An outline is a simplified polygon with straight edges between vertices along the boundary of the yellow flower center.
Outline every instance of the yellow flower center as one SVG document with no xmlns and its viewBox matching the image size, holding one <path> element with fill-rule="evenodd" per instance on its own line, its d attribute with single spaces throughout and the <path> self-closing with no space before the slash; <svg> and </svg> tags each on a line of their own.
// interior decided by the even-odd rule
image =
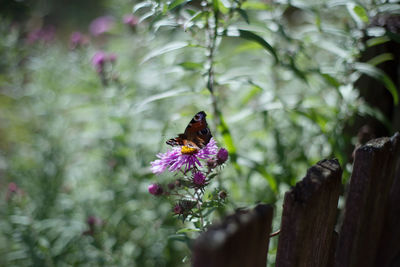
<svg viewBox="0 0 400 267">
<path fill-rule="evenodd" d="M 186 146 L 182 146 L 181 151 L 182 154 L 187 154 L 192 155 L 196 153 L 197 153 L 197 149 L 195 148 L 190 147 Z"/>
</svg>

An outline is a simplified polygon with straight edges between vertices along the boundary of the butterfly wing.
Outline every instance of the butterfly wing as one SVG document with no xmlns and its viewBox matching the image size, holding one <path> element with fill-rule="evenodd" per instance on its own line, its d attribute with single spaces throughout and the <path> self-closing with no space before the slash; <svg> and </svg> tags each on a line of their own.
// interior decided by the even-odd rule
<svg viewBox="0 0 400 267">
<path fill-rule="evenodd" d="M 206 119 L 206 114 L 204 111 L 200 111 L 195 115 L 189 123 L 185 130 L 184 134 L 179 134 L 177 138 L 169 139 L 166 143 L 172 146 L 183 145 L 200 149 L 207 145 L 210 140 L 212 136 L 207 124 Z"/>
<path fill-rule="evenodd" d="M 184 134 L 179 134 L 178 137 L 174 138 L 172 138 L 166 141 L 166 144 L 173 146 L 180 146 L 184 145 L 184 140 L 186 140 L 186 135 Z"/>
</svg>

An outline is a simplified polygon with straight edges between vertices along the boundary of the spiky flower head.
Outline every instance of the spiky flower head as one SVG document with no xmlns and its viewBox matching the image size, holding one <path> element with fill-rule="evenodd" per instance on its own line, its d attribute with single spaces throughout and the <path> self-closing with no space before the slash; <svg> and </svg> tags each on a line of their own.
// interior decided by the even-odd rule
<svg viewBox="0 0 400 267">
<path fill-rule="evenodd" d="M 157 154 L 158 160 L 151 162 L 151 168 L 152 172 L 156 174 L 160 174 L 168 168 L 168 171 L 173 172 L 182 170 L 186 173 L 189 169 L 200 167 L 202 166 L 200 159 L 206 160 L 211 158 L 217 154 L 218 150 L 215 140 L 212 137 L 208 144 L 203 148 L 199 150 L 191 147 L 183 146 L 178 146 L 174 147 L 170 150 L 165 153 L 161 153 Z"/>
</svg>

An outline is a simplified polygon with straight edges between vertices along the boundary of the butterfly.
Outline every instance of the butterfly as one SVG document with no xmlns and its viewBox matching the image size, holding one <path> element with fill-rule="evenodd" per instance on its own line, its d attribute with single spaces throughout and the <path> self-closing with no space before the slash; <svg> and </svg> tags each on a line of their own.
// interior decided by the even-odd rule
<svg viewBox="0 0 400 267">
<path fill-rule="evenodd" d="M 204 111 L 200 111 L 195 115 L 189 123 L 185 130 L 183 134 L 179 134 L 178 137 L 170 139 L 165 143 L 172 146 L 185 146 L 197 149 L 201 149 L 206 146 L 209 142 L 212 136 L 207 123 L 206 118 L 206 114 Z"/>
</svg>

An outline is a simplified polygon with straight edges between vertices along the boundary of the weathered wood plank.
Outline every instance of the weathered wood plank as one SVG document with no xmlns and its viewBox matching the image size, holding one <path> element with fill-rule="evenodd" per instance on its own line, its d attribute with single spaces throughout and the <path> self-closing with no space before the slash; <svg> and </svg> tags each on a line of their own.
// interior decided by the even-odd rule
<svg viewBox="0 0 400 267">
<path fill-rule="evenodd" d="M 400 266 L 400 155 L 397 164 L 397 168 L 394 181 L 390 192 L 388 206 L 385 218 L 382 235 L 379 247 L 378 254 L 376 261 L 375 266 L 389 267 L 393 267 Z"/>
<path fill-rule="evenodd" d="M 332 255 L 333 251 L 332 247 L 337 213 L 337 205 L 340 191 L 342 170 L 337 160 L 324 160 L 311 167 L 308 171 L 306 177 L 301 181 L 297 183 L 295 187 L 285 194 L 281 226 L 281 232 L 279 238 L 276 262 L 276 267 L 319 267 L 332 266 L 328 259 L 333 259 Z"/>
<path fill-rule="evenodd" d="M 391 139 L 393 151 L 394 166 L 394 180 L 390 192 L 382 232 L 380 243 L 378 247 L 378 254 L 375 262 L 375 266 L 390 267 L 400 266 L 400 195 L 400 144 L 396 143 L 400 141 L 399 135 L 397 132 L 397 137 L 395 134 Z"/>
<path fill-rule="evenodd" d="M 269 236 L 271 229 L 273 210 L 272 206 L 259 204 L 254 210 L 248 211 L 238 211 L 233 215 L 226 218 L 221 224 L 211 227 L 196 240 L 194 244 L 192 256 L 192 267 L 199 267 L 265 267 L 266 264 L 269 240 Z"/>
<path fill-rule="evenodd" d="M 335 258 L 335 267 L 345 267 L 350 266 L 355 267 L 384 266 L 382 265 L 375 265 L 376 260 L 381 238 L 384 233 L 385 219 L 388 209 L 389 194 L 393 183 L 395 166 L 399 156 L 400 135 L 397 134 L 391 138 L 384 138 L 374 139 L 358 149 L 355 154 L 354 166 L 346 201 L 344 217 L 339 237 Z M 396 204 L 398 208 L 398 201 Z"/>
</svg>

